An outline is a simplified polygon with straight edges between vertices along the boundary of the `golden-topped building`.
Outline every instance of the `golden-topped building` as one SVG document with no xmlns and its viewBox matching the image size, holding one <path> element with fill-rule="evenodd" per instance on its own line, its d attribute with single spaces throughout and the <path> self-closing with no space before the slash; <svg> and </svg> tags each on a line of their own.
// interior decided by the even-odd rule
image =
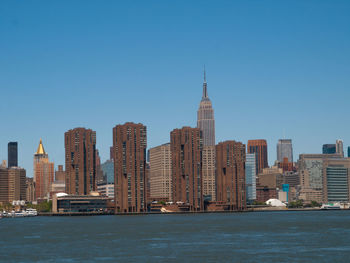
<svg viewBox="0 0 350 263">
<path fill-rule="evenodd" d="M 50 193 L 51 185 L 54 179 L 54 163 L 49 161 L 48 155 L 45 151 L 41 138 L 36 152 L 34 154 L 34 165 L 33 163 L 34 171 L 35 194 L 35 199 L 44 199 L 48 198 Z"/>
</svg>

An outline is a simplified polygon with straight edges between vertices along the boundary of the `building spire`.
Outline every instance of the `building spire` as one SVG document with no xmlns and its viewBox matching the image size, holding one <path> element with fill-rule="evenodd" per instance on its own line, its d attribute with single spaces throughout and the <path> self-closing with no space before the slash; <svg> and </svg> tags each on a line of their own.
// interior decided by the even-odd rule
<svg viewBox="0 0 350 263">
<path fill-rule="evenodd" d="M 202 99 L 204 99 L 208 98 L 207 87 L 206 77 L 205 64 L 204 66 L 204 77 L 203 88 L 203 92 Z"/>
<path fill-rule="evenodd" d="M 40 141 L 36 154 L 42 154 L 40 155 L 46 154 L 42 143 L 42 139 L 40 137 Z"/>
</svg>

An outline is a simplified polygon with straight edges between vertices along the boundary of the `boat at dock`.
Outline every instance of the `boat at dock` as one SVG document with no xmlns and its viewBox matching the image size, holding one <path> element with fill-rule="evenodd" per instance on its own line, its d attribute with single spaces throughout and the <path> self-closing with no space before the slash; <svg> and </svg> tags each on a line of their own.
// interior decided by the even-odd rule
<svg viewBox="0 0 350 263">
<path fill-rule="evenodd" d="M 37 210 L 32 208 L 27 208 L 29 209 L 26 209 L 27 216 L 37 216 L 38 215 Z"/>
<path fill-rule="evenodd" d="M 30 217 L 37 216 L 38 214 L 36 209 L 28 208 L 28 209 L 20 211 L 16 211 L 12 210 L 11 212 L 7 212 L 7 211 L 0 212 L 0 218 L 13 218 L 26 217 Z"/>
<path fill-rule="evenodd" d="M 341 208 L 340 204 L 334 203 L 336 204 L 323 204 L 320 209 L 323 210 L 340 210 Z"/>
</svg>

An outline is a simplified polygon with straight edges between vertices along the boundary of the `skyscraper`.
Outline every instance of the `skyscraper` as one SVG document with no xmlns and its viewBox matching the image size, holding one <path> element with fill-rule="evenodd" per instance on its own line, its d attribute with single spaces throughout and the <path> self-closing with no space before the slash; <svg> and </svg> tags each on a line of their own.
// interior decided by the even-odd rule
<svg viewBox="0 0 350 263">
<path fill-rule="evenodd" d="M 150 197 L 153 199 L 164 199 L 170 201 L 172 200 L 172 179 L 171 174 L 172 170 L 171 161 L 171 152 L 170 143 L 168 143 L 149 149 L 150 171 L 149 175 L 150 191 Z"/>
<path fill-rule="evenodd" d="M 23 168 L 15 167 L 10 168 L 0 167 L 0 203 L 4 204 L 9 203 L 15 200 L 26 200 L 26 172 Z"/>
<path fill-rule="evenodd" d="M 202 167 L 203 189 L 203 194 L 205 198 L 215 201 L 216 196 L 215 175 L 215 128 L 214 111 L 212 107 L 212 104 L 208 96 L 207 87 L 206 77 L 206 73 L 204 69 L 204 73 L 203 92 L 202 97 L 197 114 L 197 126 L 202 132 L 203 143 L 202 160 Z"/>
<path fill-rule="evenodd" d="M 248 140 L 248 144 L 247 149 L 248 147 L 248 153 L 256 153 L 256 174 L 259 174 L 262 170 L 263 168 L 267 168 L 268 166 L 268 161 L 267 144 L 266 140 L 260 139 L 262 140 Z"/>
<path fill-rule="evenodd" d="M 256 199 L 256 154 L 254 153 L 251 154 L 247 153 L 246 156 L 245 170 L 246 182 L 246 197 L 248 201 L 252 201 Z"/>
<path fill-rule="evenodd" d="M 101 164 L 101 169 L 103 176 L 103 183 L 110 184 L 114 184 L 114 163 L 113 159 L 110 159 Z"/>
<path fill-rule="evenodd" d="M 26 170 L 22 168 L 18 167 L 13 167 L 8 169 L 9 179 L 9 202 L 13 201 L 14 200 L 26 200 Z"/>
<path fill-rule="evenodd" d="M 189 205 L 191 210 L 198 211 L 203 209 L 202 177 L 202 166 L 201 161 L 202 143 L 201 130 L 198 128 L 184 127 L 181 129 L 174 129 L 170 134 L 171 141 L 172 171 L 172 198 L 173 202 L 182 202 Z"/>
<path fill-rule="evenodd" d="M 146 212 L 146 188 L 145 184 L 146 162 L 146 153 L 147 139 L 146 126 L 129 122 L 122 125 L 118 125 L 113 128 L 113 152 L 114 160 L 115 194 L 116 212 Z"/>
<path fill-rule="evenodd" d="M 90 129 L 80 128 L 76 128 L 65 132 L 65 157 L 66 179 L 66 193 L 74 195 L 87 195 L 92 191 L 96 191 L 96 182 L 95 184 L 96 176 L 96 132 Z"/>
<path fill-rule="evenodd" d="M 322 148 L 322 154 L 335 154 L 336 152 L 336 145 L 334 144 L 324 144 Z"/>
<path fill-rule="evenodd" d="M 239 142 L 231 141 L 220 142 L 216 147 L 217 167 L 217 201 L 224 202 L 230 206 L 230 210 L 243 210 L 246 206 L 245 183 L 245 145 Z"/>
<path fill-rule="evenodd" d="M 336 153 L 339 154 L 343 157 L 344 157 L 343 142 L 343 141 L 339 139 L 337 140 L 336 141 Z"/>
<path fill-rule="evenodd" d="M 277 159 L 280 163 L 284 161 L 284 158 L 288 158 L 288 162 L 293 162 L 293 155 L 292 140 L 290 139 L 279 139 L 277 146 Z"/>
<path fill-rule="evenodd" d="M 8 145 L 8 167 L 17 167 L 18 165 L 18 143 L 16 142 L 9 142 Z"/>
<path fill-rule="evenodd" d="M 212 107 L 212 104 L 208 96 L 207 87 L 206 77 L 206 73 L 204 70 L 204 75 L 203 90 L 202 97 L 199 108 L 197 114 L 197 127 L 198 129 L 199 127 L 202 132 L 203 140 L 203 146 L 215 146 L 215 128 L 214 111 Z"/>
<path fill-rule="evenodd" d="M 35 198 L 37 199 L 48 198 L 49 194 L 51 190 L 51 185 L 54 180 L 54 163 L 50 162 L 49 161 L 48 155 L 45 151 L 42 142 L 41 138 L 39 144 L 39 145 L 35 154 L 34 155 L 34 165 L 33 163 L 34 171 L 35 193 Z"/>
</svg>

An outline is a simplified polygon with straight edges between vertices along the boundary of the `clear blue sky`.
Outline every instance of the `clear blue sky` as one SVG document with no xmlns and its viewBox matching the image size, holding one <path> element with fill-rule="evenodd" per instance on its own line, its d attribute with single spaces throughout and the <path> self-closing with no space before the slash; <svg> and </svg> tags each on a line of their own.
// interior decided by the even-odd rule
<svg viewBox="0 0 350 263">
<path fill-rule="evenodd" d="M 148 129 L 148 146 L 152 147 L 169 141 L 169 133 L 174 128 L 196 125 L 196 112 L 202 95 L 203 63 L 207 69 L 208 92 L 215 110 L 217 142 L 232 139 L 246 143 L 248 139 L 267 139 L 270 165 L 276 158 L 276 144 L 278 139 L 284 137 L 293 139 L 295 160 L 299 153 L 319 153 L 323 143 L 334 143 L 337 138 L 343 139 L 345 146 L 350 144 L 350 124 L 348 120 L 350 91 L 350 1 L 124 1 L 0 1 L 0 159 L 7 159 L 7 141 L 19 141 L 19 164 L 26 169 L 28 177 L 33 175 L 33 155 L 41 137 L 51 160 L 58 164 L 64 164 L 64 131 L 81 126 L 97 131 L 97 144 L 103 162 L 109 155 L 109 147 L 112 143 L 112 129 L 115 125 L 129 121 L 145 123 Z"/>
</svg>

